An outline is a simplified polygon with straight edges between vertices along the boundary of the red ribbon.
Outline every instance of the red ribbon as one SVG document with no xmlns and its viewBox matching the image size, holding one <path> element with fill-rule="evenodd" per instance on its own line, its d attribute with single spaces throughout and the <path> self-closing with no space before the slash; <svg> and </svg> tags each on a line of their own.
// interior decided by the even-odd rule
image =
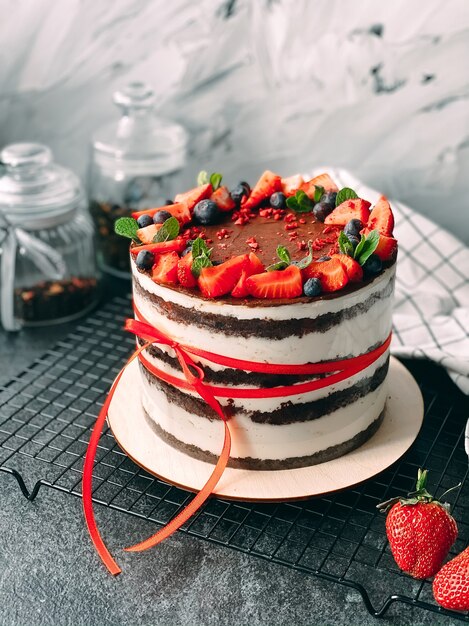
<svg viewBox="0 0 469 626">
<path fill-rule="evenodd" d="M 231 438 L 228 420 L 217 398 L 252 398 L 281 397 L 304 393 L 329 386 L 352 376 L 366 368 L 379 358 L 390 347 L 391 333 L 382 345 L 368 353 L 347 359 L 311 364 L 292 365 L 259 363 L 215 354 L 198 348 L 181 344 L 149 324 L 137 309 L 134 310 L 139 319 L 126 319 L 125 328 L 147 342 L 136 349 L 117 376 L 100 411 L 92 432 L 85 457 L 83 473 L 83 505 L 85 518 L 91 539 L 104 564 L 113 575 L 119 574 L 121 570 L 109 552 L 98 530 L 93 510 L 92 495 L 92 473 L 99 440 L 115 390 L 127 366 L 137 357 L 148 370 L 163 381 L 181 389 L 194 391 L 217 413 L 224 425 L 224 444 L 216 465 L 206 483 L 189 504 L 167 524 L 151 537 L 126 549 L 128 551 L 143 551 L 158 544 L 177 530 L 198 510 L 214 490 L 228 463 L 231 447 Z M 292 385 L 262 389 L 252 388 L 220 387 L 204 383 L 204 370 L 192 360 L 191 355 L 231 368 L 270 374 L 330 374 L 326 377 Z M 184 378 L 179 378 L 161 370 L 143 356 L 142 352 L 153 343 L 171 347 L 176 353 Z"/>
</svg>

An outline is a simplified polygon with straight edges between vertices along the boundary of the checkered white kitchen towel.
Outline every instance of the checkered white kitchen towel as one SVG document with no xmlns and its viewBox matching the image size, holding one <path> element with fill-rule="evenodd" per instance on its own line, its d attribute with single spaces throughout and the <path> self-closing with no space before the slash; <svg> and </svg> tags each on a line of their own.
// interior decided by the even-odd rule
<svg viewBox="0 0 469 626">
<path fill-rule="evenodd" d="M 395 221 L 395 235 L 399 243 L 393 323 L 394 327 L 391 350 L 394 355 L 410 358 L 425 358 L 433 360 L 446 368 L 450 376 L 463 392 L 469 395 L 469 248 L 455 237 L 427 218 L 398 202 L 391 200 Z M 362 197 L 374 202 L 381 193 L 366 186 L 345 170 L 326 168 L 338 185 L 351 187 Z"/>
</svg>

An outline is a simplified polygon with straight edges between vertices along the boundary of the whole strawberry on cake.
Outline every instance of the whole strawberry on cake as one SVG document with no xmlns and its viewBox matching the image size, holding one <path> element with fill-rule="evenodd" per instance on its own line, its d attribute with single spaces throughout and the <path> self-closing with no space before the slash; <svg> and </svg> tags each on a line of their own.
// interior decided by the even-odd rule
<svg viewBox="0 0 469 626">
<path fill-rule="evenodd" d="M 232 439 L 230 467 L 265 470 L 303 467 L 337 458 L 360 446 L 375 433 L 384 417 L 397 241 L 393 236 L 394 218 L 388 201 L 383 195 L 374 206 L 350 188 L 339 188 L 327 173 L 306 181 L 299 174 L 285 178 L 266 170 L 253 187 L 244 181 L 229 191 L 219 174 L 200 173 L 197 187 L 176 196 L 172 204 L 139 212 L 116 221 L 116 232 L 131 239 L 130 250 L 136 318 L 150 324 L 180 344 L 200 350 L 193 359 L 203 370 L 205 383 L 223 391 L 217 397 L 229 419 Z M 223 443 L 223 433 L 217 413 L 192 390 L 167 382 L 182 375 L 175 349 L 156 343 L 146 348 L 140 358 L 141 398 L 146 418 L 156 435 L 190 456 L 209 462 L 216 461 Z M 217 355 L 216 362 L 199 353 Z M 346 375 L 336 375 L 346 366 Z M 153 372 L 164 372 L 163 378 Z"/>
</svg>

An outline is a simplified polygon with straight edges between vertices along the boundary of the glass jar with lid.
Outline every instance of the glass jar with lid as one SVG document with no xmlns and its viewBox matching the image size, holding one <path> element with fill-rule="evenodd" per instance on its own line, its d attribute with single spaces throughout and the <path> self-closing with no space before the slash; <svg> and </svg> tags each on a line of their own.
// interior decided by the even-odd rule
<svg viewBox="0 0 469 626">
<path fill-rule="evenodd" d="M 84 313 L 95 304 L 97 296 L 97 275 L 92 222 L 86 210 L 86 202 L 80 181 L 71 171 L 53 163 L 51 150 L 44 145 L 32 143 L 19 143 L 6 146 L 0 154 L 2 169 L 0 173 L 0 291 L 1 323 L 7 331 L 19 330 L 23 325 L 41 325 L 70 320 Z"/>
<path fill-rule="evenodd" d="M 93 138 L 89 180 L 90 211 L 96 227 L 98 247 L 98 257 L 103 270 L 116 276 L 129 277 L 129 262 L 128 243 L 125 239 L 114 234 L 114 223 L 118 217 L 129 216 L 132 211 L 163 205 L 172 198 L 177 188 L 177 176 L 185 164 L 187 138 L 185 130 L 178 124 L 155 116 L 155 96 L 151 87 L 144 83 L 135 82 L 114 94 L 114 102 L 121 111 L 121 116 L 117 122 L 104 126 L 96 132 Z"/>
</svg>

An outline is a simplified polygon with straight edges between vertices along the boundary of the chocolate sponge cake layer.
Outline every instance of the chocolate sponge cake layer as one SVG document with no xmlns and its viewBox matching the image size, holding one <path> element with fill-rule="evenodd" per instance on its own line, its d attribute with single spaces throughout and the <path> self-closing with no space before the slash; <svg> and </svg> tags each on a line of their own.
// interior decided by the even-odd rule
<svg viewBox="0 0 469 626">
<path fill-rule="evenodd" d="M 379 415 L 369 426 L 346 441 L 310 455 L 277 459 L 266 459 L 249 457 L 241 458 L 230 458 L 227 465 L 231 468 L 264 471 L 286 470 L 307 467 L 336 459 L 354 450 L 362 445 L 376 433 L 384 418 L 384 409 Z M 198 460 L 213 464 L 217 462 L 218 458 L 216 454 L 193 445 L 182 442 L 166 431 L 144 410 L 145 418 L 155 434 L 172 447 Z"/>
<path fill-rule="evenodd" d="M 140 301 L 145 301 L 160 315 L 179 324 L 211 330 L 231 336 L 241 335 L 246 338 L 282 339 L 290 337 L 300 337 L 313 333 L 324 333 L 342 324 L 346 321 L 366 314 L 371 307 L 379 301 L 387 298 L 392 294 L 395 280 L 391 276 L 388 281 L 380 290 L 375 292 L 353 307 L 345 308 L 313 317 L 295 318 L 280 320 L 276 320 L 275 324 L 268 324 L 260 313 L 259 318 L 244 319 L 223 313 L 217 314 L 205 312 L 203 316 L 196 310 L 181 305 L 144 290 L 139 283 L 134 283 L 134 291 Z"/>
<path fill-rule="evenodd" d="M 369 376 L 359 379 L 354 385 L 335 391 L 324 397 L 307 402 L 294 404 L 286 398 L 277 409 L 269 411 L 248 411 L 239 400 L 229 401 L 225 409 L 226 413 L 230 416 L 241 414 L 247 415 L 254 422 L 261 424 L 268 424 L 277 425 L 314 420 L 325 416 L 362 398 L 379 387 L 385 379 L 388 371 L 389 363 L 389 357 Z M 169 401 L 195 416 L 212 420 L 219 419 L 215 411 L 208 406 L 201 398 L 188 394 L 161 380 L 145 368 L 143 364 L 139 363 L 142 374 L 151 386 L 154 386 L 164 393 Z"/>
</svg>

